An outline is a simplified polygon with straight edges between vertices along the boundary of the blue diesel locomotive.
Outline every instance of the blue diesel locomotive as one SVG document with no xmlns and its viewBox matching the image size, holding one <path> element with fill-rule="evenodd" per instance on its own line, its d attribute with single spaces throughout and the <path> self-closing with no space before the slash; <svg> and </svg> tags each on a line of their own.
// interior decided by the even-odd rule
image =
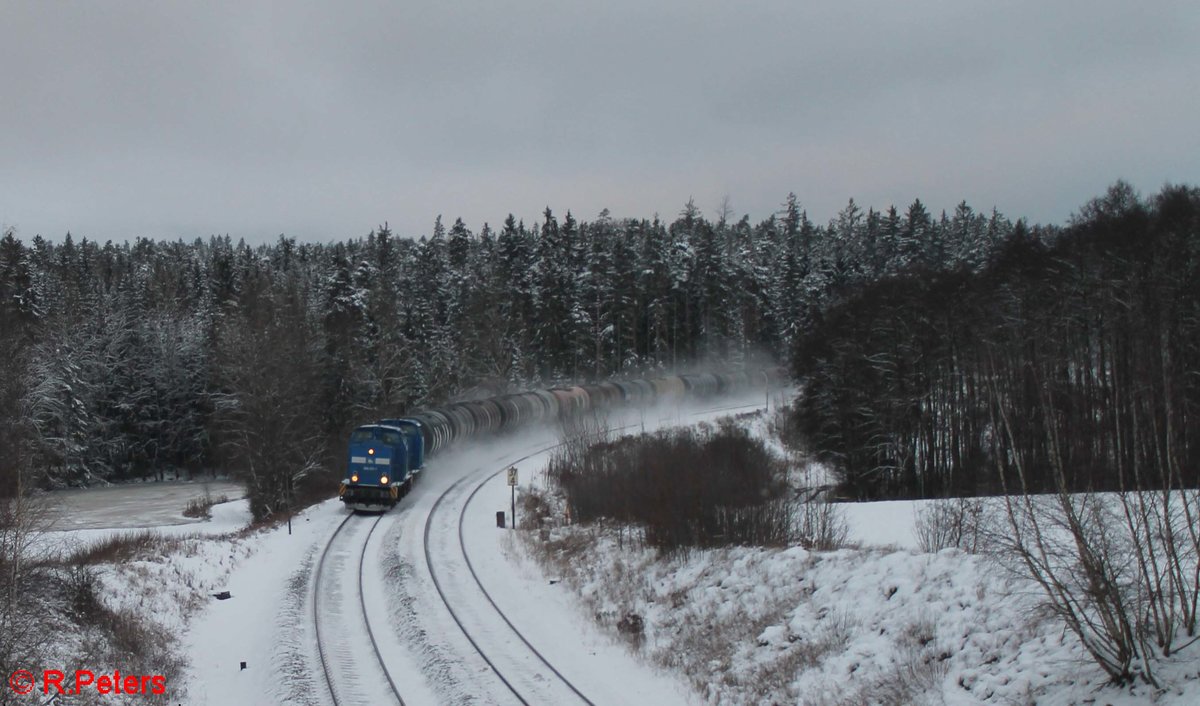
<svg viewBox="0 0 1200 706">
<path fill-rule="evenodd" d="M 365 511 L 382 511 L 390 508 L 411 489 L 415 477 L 422 470 L 424 462 L 424 446 L 420 423 L 412 419 L 384 419 L 375 423 L 358 427 L 351 434 L 348 453 L 347 476 L 340 488 L 340 497 L 347 507 Z"/>
</svg>

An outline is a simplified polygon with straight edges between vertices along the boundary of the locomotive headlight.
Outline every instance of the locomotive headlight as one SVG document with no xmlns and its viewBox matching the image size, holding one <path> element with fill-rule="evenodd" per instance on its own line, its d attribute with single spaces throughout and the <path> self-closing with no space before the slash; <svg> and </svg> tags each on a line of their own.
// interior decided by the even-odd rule
<svg viewBox="0 0 1200 706">
<path fill-rule="evenodd" d="M 351 476 L 351 481 L 354 482 L 358 482 L 359 478 L 360 477 L 356 474 Z"/>
<path fill-rule="evenodd" d="M 384 475 L 382 475 L 380 481 L 381 479 L 381 484 L 385 484 L 384 485 L 388 484 L 389 480 L 388 476 Z"/>
<path fill-rule="evenodd" d="M 373 448 L 369 448 L 368 451 L 368 455 L 372 456 L 375 454 L 375 450 Z"/>
</svg>

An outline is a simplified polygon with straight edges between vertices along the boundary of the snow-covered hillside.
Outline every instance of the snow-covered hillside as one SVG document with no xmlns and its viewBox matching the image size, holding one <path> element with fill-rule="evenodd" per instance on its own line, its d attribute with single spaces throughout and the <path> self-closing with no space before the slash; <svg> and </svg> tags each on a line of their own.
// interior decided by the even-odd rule
<svg viewBox="0 0 1200 706">
<path fill-rule="evenodd" d="M 831 552 L 808 551 L 802 547 L 699 549 L 666 558 L 630 543 L 629 532 L 614 528 L 568 526 L 526 537 L 524 560 L 539 563 L 576 598 L 581 615 L 590 616 L 638 655 L 689 680 L 702 700 L 712 703 L 877 704 L 923 703 L 940 704 L 1187 704 L 1200 703 L 1200 651 L 1193 644 L 1158 670 L 1164 688 L 1111 686 L 1072 633 L 1043 606 L 1042 588 L 986 556 L 950 549 L 928 554 L 919 549 L 917 519 L 930 508 L 930 501 L 835 504 L 849 531 L 845 547 Z M 821 468 L 793 474 L 813 485 L 828 480 Z M 762 418 L 745 422 L 757 433 L 765 434 L 769 426 Z"/>
</svg>

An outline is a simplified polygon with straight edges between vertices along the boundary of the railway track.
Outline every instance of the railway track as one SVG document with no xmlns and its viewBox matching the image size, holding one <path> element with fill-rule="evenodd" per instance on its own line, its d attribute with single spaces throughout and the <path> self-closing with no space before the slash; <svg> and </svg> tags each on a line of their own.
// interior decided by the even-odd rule
<svg viewBox="0 0 1200 706">
<path fill-rule="evenodd" d="M 515 636 L 537 663 L 556 679 L 559 686 L 553 702 L 562 704 L 564 695 L 588 706 L 595 706 L 594 702 L 547 658 L 514 623 L 486 589 L 467 551 L 463 527 L 468 507 L 480 490 L 509 467 L 562 446 L 565 441 L 541 447 L 535 451 L 510 460 L 493 470 L 483 470 L 464 476 L 440 494 L 427 515 L 424 527 L 423 548 L 426 564 L 438 596 L 455 623 L 471 645 L 513 697 L 523 705 L 547 702 L 546 679 L 521 681 L 504 672 L 511 667 L 501 665 L 501 661 L 514 662 L 508 650 L 492 646 L 499 644 L 495 630 L 470 626 L 455 606 L 443 574 L 453 572 L 443 551 L 437 551 L 434 546 L 434 522 L 440 508 L 451 498 L 466 492 L 462 489 L 473 484 L 458 510 L 455 531 L 457 542 L 454 552 L 460 558 L 473 585 L 511 634 Z M 715 407 L 690 415 L 695 416 L 736 409 L 757 408 L 756 404 Z M 619 432 L 634 428 L 638 424 L 628 424 L 609 431 Z M 475 633 L 484 633 L 493 645 L 483 646 L 484 636 Z M 442 563 L 442 570 L 435 567 L 435 563 Z M 461 608 L 470 601 L 462 601 Z"/>
<path fill-rule="evenodd" d="M 507 469 L 506 465 L 487 475 L 477 483 L 463 504 L 458 517 L 458 543 L 472 579 L 488 602 L 504 622 L 528 649 L 583 702 L 591 706 L 595 704 L 553 666 L 540 651 L 536 649 L 496 603 L 484 586 L 472 563 L 466 548 L 463 527 L 467 509 L 473 499 L 487 483 Z M 538 454 L 531 454 L 514 462 L 518 463 Z"/>
<path fill-rule="evenodd" d="M 461 559 L 473 583 L 509 631 L 518 638 L 532 656 L 559 681 L 559 696 L 569 694 L 583 703 L 594 706 L 579 688 L 550 663 L 543 653 L 536 649 L 495 602 L 483 586 L 466 552 L 462 531 L 462 518 L 471 499 L 481 487 L 509 466 L 563 445 L 559 443 L 549 445 L 504 464 L 498 470 L 479 472 L 463 477 L 444 491 L 433 504 L 425 523 L 423 544 L 426 563 L 436 591 L 451 617 L 471 645 L 516 700 L 525 706 L 546 702 L 546 684 L 542 682 L 533 687 L 526 680 L 523 684 L 506 672 L 512 666 L 500 664 L 499 656 L 512 657 L 503 650 L 484 647 L 477 632 L 489 632 L 473 626 L 469 628 L 461 613 L 462 603 L 456 611 L 454 599 L 449 596 L 450 588 L 443 580 L 451 570 L 445 556 L 434 557 L 437 553 L 433 546 L 433 533 L 434 519 L 443 503 L 456 494 L 461 494 L 472 479 L 476 482 L 458 514 L 457 529 L 457 559 Z M 435 564 L 441 564 L 442 569 L 436 568 Z"/>
<path fill-rule="evenodd" d="M 325 683 L 333 706 L 375 706 L 390 702 L 405 706 L 405 702 L 380 651 L 365 600 L 363 572 L 367 550 L 372 536 L 385 515 L 372 519 L 349 514 L 338 526 L 325 545 L 315 571 L 313 595 L 313 615 L 318 655 Z M 387 679 L 382 681 L 359 672 L 373 660 Z M 347 562 L 356 562 L 358 567 L 352 573 L 348 570 Z"/>
<path fill-rule="evenodd" d="M 456 626 L 496 679 L 492 687 L 478 685 L 495 699 L 506 691 L 520 704 L 580 703 L 594 706 L 594 701 L 546 656 L 545 636 L 539 636 L 544 648 L 539 650 L 486 589 L 467 550 L 463 523 L 472 500 L 486 485 L 510 466 L 564 445 L 560 442 L 545 444 L 522 455 L 514 449 L 448 485 L 428 507 L 419 548 L 438 597 Z M 349 514 L 339 523 L 322 550 L 313 575 L 312 612 L 322 679 L 333 706 L 406 704 L 380 644 L 396 640 L 387 627 L 373 624 L 364 590 L 368 548 L 380 525 L 400 521 L 404 514 L 393 512 L 373 518 Z M 420 703 L 432 698 L 425 685 L 412 685 L 418 690 L 409 697 Z M 754 407 L 759 405 L 734 405 L 707 409 L 697 414 Z M 629 424 L 611 431 L 633 430 L 638 424 Z M 420 523 L 410 529 L 420 532 Z"/>
</svg>

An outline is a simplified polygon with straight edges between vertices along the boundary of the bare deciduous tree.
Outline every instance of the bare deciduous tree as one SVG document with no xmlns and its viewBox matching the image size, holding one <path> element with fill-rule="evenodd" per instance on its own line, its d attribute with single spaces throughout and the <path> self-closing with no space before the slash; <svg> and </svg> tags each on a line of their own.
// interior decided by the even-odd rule
<svg viewBox="0 0 1200 706">
<path fill-rule="evenodd" d="M 23 493 L 10 498 L 0 498 L 0 670 L 6 677 L 18 669 L 25 669 L 35 673 L 44 665 L 54 632 L 49 625 L 49 616 L 43 601 L 47 581 L 46 568 L 36 555 L 35 536 L 45 526 L 46 514 L 44 507 Z M 0 689 L 0 706 L 6 706 L 18 698 L 10 689 Z"/>
<path fill-rule="evenodd" d="M 224 383 L 229 391 L 216 397 L 220 438 L 230 468 L 245 481 L 253 517 L 261 520 L 289 511 L 296 491 L 296 484 L 327 465 L 327 453 L 322 426 L 323 416 L 319 403 L 317 352 L 313 350 L 303 325 L 303 306 L 297 301 L 280 308 L 282 315 L 250 325 L 231 328 L 224 340 L 223 354 L 230 360 L 224 367 Z"/>
</svg>

